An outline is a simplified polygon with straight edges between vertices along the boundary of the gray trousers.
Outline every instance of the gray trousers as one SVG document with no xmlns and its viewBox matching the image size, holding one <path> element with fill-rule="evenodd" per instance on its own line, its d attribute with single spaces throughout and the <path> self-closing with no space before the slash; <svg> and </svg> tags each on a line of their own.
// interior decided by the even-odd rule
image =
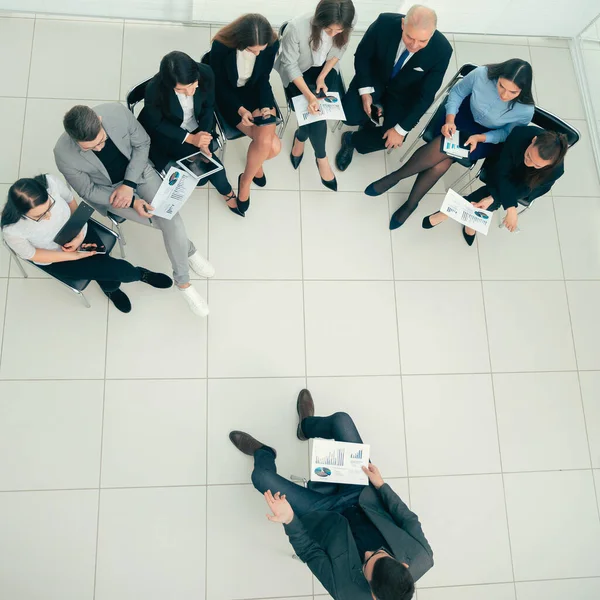
<svg viewBox="0 0 600 600">
<path fill-rule="evenodd" d="M 107 200 L 107 204 L 92 204 L 104 216 L 109 212 L 135 222 L 158 229 L 162 232 L 165 248 L 170 259 L 173 271 L 173 279 L 178 286 L 190 282 L 188 258 L 197 251 L 194 245 L 188 238 L 183 220 L 179 213 L 170 220 L 158 217 L 152 217 L 151 222 L 148 218 L 142 217 L 132 208 L 118 209 L 112 208 Z M 144 171 L 142 180 L 138 183 L 136 195 L 151 204 L 153 199 L 161 184 L 161 179 L 153 168 L 149 164 Z M 113 190 L 121 183 L 106 187 L 107 199 Z"/>
</svg>

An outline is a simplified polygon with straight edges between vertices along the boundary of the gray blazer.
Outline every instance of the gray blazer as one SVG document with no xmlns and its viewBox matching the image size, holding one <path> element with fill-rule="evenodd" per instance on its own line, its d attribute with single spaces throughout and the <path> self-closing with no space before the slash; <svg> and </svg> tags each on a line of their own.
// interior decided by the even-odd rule
<svg viewBox="0 0 600 600">
<path fill-rule="evenodd" d="M 83 151 L 80 147 L 65 131 L 58 140 L 54 148 L 54 154 L 56 165 L 67 181 L 82 199 L 97 205 L 108 205 L 113 186 L 106 169 L 94 151 Z M 106 132 L 117 147 L 130 161 L 124 178 L 138 184 L 138 188 L 156 174 L 148 160 L 150 141 L 149 136 L 130 111 L 121 104 L 116 102 L 98 105 L 93 109 L 102 119 L 102 124 Z"/>
<path fill-rule="evenodd" d="M 313 58 L 310 44 L 311 22 L 314 15 L 310 13 L 294 18 L 287 23 L 281 41 L 281 49 L 273 67 L 280 75 L 284 87 L 288 86 L 291 82 L 313 66 Z M 342 48 L 332 46 L 325 60 L 335 58 L 341 59 L 347 49 L 347 45 Z M 335 69 L 339 70 L 338 64 Z"/>
</svg>

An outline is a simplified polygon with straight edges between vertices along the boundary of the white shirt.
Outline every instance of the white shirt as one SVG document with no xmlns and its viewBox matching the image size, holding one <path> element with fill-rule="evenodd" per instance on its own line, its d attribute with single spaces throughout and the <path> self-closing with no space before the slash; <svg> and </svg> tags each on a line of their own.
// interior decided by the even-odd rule
<svg viewBox="0 0 600 600">
<path fill-rule="evenodd" d="M 326 62 L 327 56 L 333 45 L 333 37 L 328 35 L 324 30 L 322 30 L 319 48 L 316 50 L 314 50 L 311 45 L 311 51 L 313 59 L 313 67 L 320 67 Z"/>
<path fill-rule="evenodd" d="M 23 217 L 18 222 L 3 228 L 2 233 L 4 239 L 9 246 L 17 255 L 26 260 L 32 259 L 37 249 L 48 250 L 62 250 L 60 246 L 54 242 L 54 238 L 71 216 L 71 212 L 68 204 L 74 200 L 73 191 L 59 178 L 50 174 L 46 175 L 48 193 L 55 202 L 50 212 L 50 218 L 36 221 Z M 82 230 L 86 235 L 87 229 L 87 223 Z M 36 263 L 42 265 L 47 265 L 52 263 Z"/>
<path fill-rule="evenodd" d="M 191 133 L 199 127 L 194 115 L 194 98 L 181 93 L 175 92 L 183 111 L 183 120 L 180 127 L 190 133 Z"/>
<path fill-rule="evenodd" d="M 236 52 L 236 61 L 238 73 L 237 87 L 243 87 L 251 77 L 257 57 L 251 52 L 246 49 L 242 51 L 238 50 Z"/>
<path fill-rule="evenodd" d="M 401 38 L 393 64 L 395 65 L 404 50 L 406 50 L 406 46 Z M 358 89 L 359 95 L 371 94 L 376 90 L 372 87 L 364 87 Z M 401 127 L 397 123 L 394 128 L 400 135 L 406 136 L 408 132 Z M 408 56 L 402 64 L 401 69 L 403 68 L 414 54 L 409 52 Z"/>
</svg>

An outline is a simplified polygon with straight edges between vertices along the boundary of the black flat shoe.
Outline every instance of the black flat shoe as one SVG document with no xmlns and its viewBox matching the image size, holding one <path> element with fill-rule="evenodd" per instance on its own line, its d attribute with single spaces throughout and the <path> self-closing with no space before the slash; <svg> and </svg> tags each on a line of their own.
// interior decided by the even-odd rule
<svg viewBox="0 0 600 600">
<path fill-rule="evenodd" d="M 337 181 L 335 177 L 335 175 L 333 179 L 334 180 L 328 180 L 330 181 L 324 180 L 321 176 L 321 181 L 324 186 L 333 191 L 337 192 Z M 318 169 L 318 159 L 315 159 L 316 164 Z"/>
<path fill-rule="evenodd" d="M 238 206 L 234 207 L 228 206 L 227 201 L 232 199 L 236 199 L 236 203 L 240 201 L 239 200 L 233 190 L 226 197 L 226 205 L 229 209 L 232 212 L 237 215 L 241 217 L 245 217 L 245 213 L 241 211 Z"/>
<path fill-rule="evenodd" d="M 248 200 L 244 201 L 241 201 L 238 196 L 237 202 L 239 210 L 243 213 L 244 213 L 248 210 L 250 203 L 250 197 L 249 195 Z M 241 173 L 238 177 L 238 194 L 239 196 L 240 183 L 242 174 Z"/>
<path fill-rule="evenodd" d="M 350 164 L 352 160 L 353 156 L 354 148 L 352 144 L 352 132 L 345 132 L 342 136 L 341 142 L 342 142 L 341 148 L 338 152 L 335 158 L 335 163 L 337 168 L 342 172 L 346 170 Z"/>
<path fill-rule="evenodd" d="M 254 177 L 253 179 L 253 183 L 260 187 L 265 187 L 267 182 L 266 178 L 266 174 L 263 173 L 263 176 L 259 178 L 260 177 Z"/>
<path fill-rule="evenodd" d="M 425 217 L 424 218 L 422 222 L 422 227 L 425 229 L 430 229 L 438 225 L 439 225 L 439 223 L 436 225 L 432 225 L 430 219 L 430 217 L 439 213 L 441 211 L 436 211 L 436 212 L 429 215 Z"/>
<path fill-rule="evenodd" d="M 466 233 L 466 228 L 467 227 L 463 226 L 462 231 L 463 237 L 468 245 L 472 246 L 475 240 L 476 234 L 470 235 Z"/>
<path fill-rule="evenodd" d="M 111 300 L 115 307 L 121 312 L 125 313 L 129 313 L 132 308 L 131 303 L 128 297 L 120 288 L 112 292 L 104 292 L 107 297 Z"/>
<path fill-rule="evenodd" d="M 167 289 L 173 286 L 173 280 L 168 276 L 166 274 L 153 272 L 145 268 L 139 267 L 141 273 L 141 277 L 140 281 L 149 285 L 155 288 L 162 289 Z"/>
<path fill-rule="evenodd" d="M 294 156 L 291 151 L 290 154 L 290 158 L 293 168 L 297 170 L 303 158 L 304 153 L 303 153 L 299 156 Z M 294 134 L 294 137 L 293 144 L 297 138 L 297 130 Z"/>
</svg>

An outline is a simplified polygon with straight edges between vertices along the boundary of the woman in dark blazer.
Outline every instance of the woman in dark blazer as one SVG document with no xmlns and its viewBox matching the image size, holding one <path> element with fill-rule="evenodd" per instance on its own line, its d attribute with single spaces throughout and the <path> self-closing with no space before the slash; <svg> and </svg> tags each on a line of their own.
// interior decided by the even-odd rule
<svg viewBox="0 0 600 600">
<path fill-rule="evenodd" d="M 245 169 L 238 179 L 238 207 L 244 212 L 249 208 L 251 182 L 261 187 L 267 184 L 263 168 L 264 161 L 274 157 L 280 152 L 281 144 L 276 134 L 276 124 L 259 125 L 254 123 L 254 119 L 275 116 L 275 101 L 269 80 L 279 45 L 276 34 L 266 18 L 258 14 L 245 14 L 221 29 L 214 37 L 210 53 L 209 62 L 215 74 L 217 106 L 224 119 L 252 139 L 248 151 Z"/>
<path fill-rule="evenodd" d="M 138 119 L 151 137 L 150 158 L 158 170 L 163 170 L 169 161 L 179 159 L 199 151 L 211 156 L 211 146 L 213 142 L 215 93 L 214 76 L 210 67 L 199 63 L 183 52 L 173 51 L 162 58 L 159 71 L 146 86 L 144 107 Z M 237 199 L 224 169 L 202 180 L 204 184 L 207 178 L 224 198 L 230 210 L 240 216 L 245 216 L 237 205 Z"/>
<path fill-rule="evenodd" d="M 488 158 L 484 164 L 485 172 L 485 185 L 468 195 L 466 199 L 478 208 L 494 211 L 501 207 L 507 212 L 503 223 L 510 232 L 517 230 L 518 215 L 517 208 L 519 200 L 526 199 L 529 203 L 547 193 L 553 185 L 564 173 L 564 160 L 568 147 L 567 136 L 551 131 L 547 131 L 535 126 L 518 126 L 512 130 L 502 147 L 501 152 Z M 449 217 L 443 213 L 437 212 L 424 218 L 422 224 L 424 229 L 431 229 Z M 469 228 L 463 227 L 463 236 L 468 245 L 472 245 L 475 239 L 475 231 Z"/>
</svg>

